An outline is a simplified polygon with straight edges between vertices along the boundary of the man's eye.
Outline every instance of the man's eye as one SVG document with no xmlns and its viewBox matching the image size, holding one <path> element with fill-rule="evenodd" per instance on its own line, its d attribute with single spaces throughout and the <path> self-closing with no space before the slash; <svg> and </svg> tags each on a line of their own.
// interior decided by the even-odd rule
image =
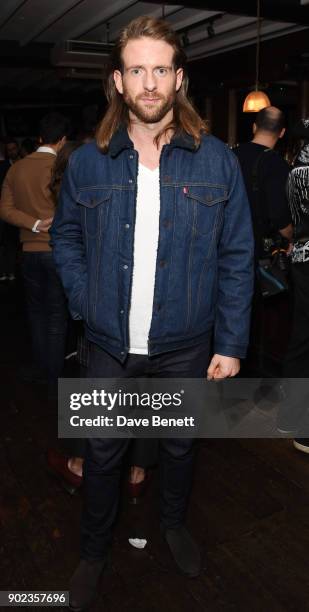
<svg viewBox="0 0 309 612">
<path fill-rule="evenodd" d="M 156 72 L 159 76 L 165 76 L 167 72 L 166 68 L 158 68 L 157 67 Z"/>
<path fill-rule="evenodd" d="M 131 70 L 131 74 L 136 75 L 142 74 L 141 73 L 141 69 L 137 68 Z"/>
</svg>

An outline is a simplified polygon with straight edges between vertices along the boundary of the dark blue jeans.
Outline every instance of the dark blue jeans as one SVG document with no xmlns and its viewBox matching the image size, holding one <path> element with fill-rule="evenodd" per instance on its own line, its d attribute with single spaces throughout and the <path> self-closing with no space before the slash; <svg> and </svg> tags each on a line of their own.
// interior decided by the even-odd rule
<svg viewBox="0 0 309 612">
<path fill-rule="evenodd" d="M 88 439 L 84 467 L 84 504 L 81 533 L 81 557 L 87 559 L 99 559 L 104 557 L 111 541 L 113 525 L 115 521 L 118 506 L 121 462 L 129 443 L 127 439 Z M 200 378 L 205 376 L 209 362 L 209 343 L 205 344 L 152 357 L 141 355 L 129 355 L 125 363 L 121 363 L 94 344 L 91 345 L 88 378 L 148 377 L 169 378 Z M 193 439 L 161 439 L 159 454 L 160 478 L 160 520 L 163 528 L 176 528 L 184 523 L 192 481 L 194 457 Z"/>
<path fill-rule="evenodd" d="M 22 261 L 22 273 L 24 282 L 28 317 L 30 325 L 34 361 L 37 367 L 47 379 L 50 385 L 54 385 L 63 370 L 67 329 L 68 313 L 66 300 L 62 285 L 56 271 L 51 252 L 23 252 Z"/>
</svg>

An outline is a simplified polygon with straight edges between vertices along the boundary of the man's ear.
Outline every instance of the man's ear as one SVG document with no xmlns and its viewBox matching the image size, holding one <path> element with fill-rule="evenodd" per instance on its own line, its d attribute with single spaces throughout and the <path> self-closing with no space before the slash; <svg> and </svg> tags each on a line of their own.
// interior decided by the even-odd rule
<svg viewBox="0 0 309 612">
<path fill-rule="evenodd" d="M 283 138 L 284 134 L 285 136 L 286 128 L 283 128 L 280 133 L 279 135 L 279 139 Z"/>
<path fill-rule="evenodd" d="M 123 81 L 121 72 L 119 70 L 115 70 L 113 74 L 114 82 L 115 82 L 115 86 L 118 92 L 118 93 L 123 94 Z"/>
<path fill-rule="evenodd" d="M 181 87 L 183 80 L 183 70 L 184 69 L 180 68 L 176 71 L 176 91 L 178 92 Z"/>
<path fill-rule="evenodd" d="M 254 121 L 252 128 L 253 133 L 255 136 L 257 129 L 257 127 L 255 122 Z"/>
</svg>

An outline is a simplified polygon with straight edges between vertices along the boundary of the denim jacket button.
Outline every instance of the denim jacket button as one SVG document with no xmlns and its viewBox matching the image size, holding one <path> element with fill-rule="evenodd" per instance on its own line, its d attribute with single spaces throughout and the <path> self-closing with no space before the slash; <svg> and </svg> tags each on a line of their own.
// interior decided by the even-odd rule
<svg viewBox="0 0 309 612">
<path fill-rule="evenodd" d="M 131 184 L 132 184 L 133 180 L 131 179 L 130 178 L 128 182 Z"/>
<path fill-rule="evenodd" d="M 123 265 L 123 269 L 126 270 L 128 269 L 128 265 L 124 264 L 126 265 Z"/>
<path fill-rule="evenodd" d="M 129 159 L 133 159 L 134 157 L 131 153 L 129 156 Z"/>
<path fill-rule="evenodd" d="M 122 308 L 120 311 L 120 314 L 124 314 L 124 310 Z"/>
<path fill-rule="evenodd" d="M 129 224 L 125 224 L 125 229 L 129 229 L 130 227 L 130 225 Z"/>
</svg>

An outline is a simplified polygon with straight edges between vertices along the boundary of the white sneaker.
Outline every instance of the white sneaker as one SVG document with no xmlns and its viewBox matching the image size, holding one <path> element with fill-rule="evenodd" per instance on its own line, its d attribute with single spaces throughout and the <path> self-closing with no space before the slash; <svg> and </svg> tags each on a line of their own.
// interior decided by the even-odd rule
<svg viewBox="0 0 309 612">
<path fill-rule="evenodd" d="M 293 442 L 294 447 L 298 450 L 305 453 L 309 454 L 309 439 L 294 439 Z"/>
</svg>

